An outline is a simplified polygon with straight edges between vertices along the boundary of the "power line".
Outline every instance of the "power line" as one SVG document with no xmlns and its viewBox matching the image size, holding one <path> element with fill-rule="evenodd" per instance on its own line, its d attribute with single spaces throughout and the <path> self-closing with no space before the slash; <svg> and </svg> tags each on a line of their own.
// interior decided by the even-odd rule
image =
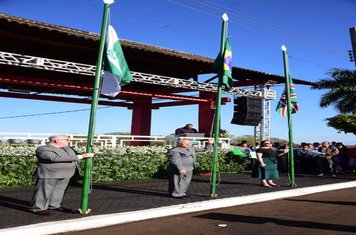
<svg viewBox="0 0 356 235">
<path fill-rule="evenodd" d="M 76 112 L 87 111 L 91 109 L 89 108 L 85 109 L 81 109 L 71 110 L 64 111 L 50 112 L 45 113 L 29 114 L 13 116 L 10 116 L 0 117 L 0 119 L 8 119 L 19 118 L 28 117 L 39 116 L 52 115 L 56 114 L 71 113 Z M 102 109 L 111 108 L 113 107 L 98 107 L 98 109 Z"/>
<path fill-rule="evenodd" d="M 188 9 L 190 9 L 204 14 L 217 18 L 221 17 L 214 14 L 212 14 L 202 10 L 200 10 L 196 8 L 186 5 L 183 4 L 172 0 L 167 0 L 167 1 L 177 5 L 179 5 Z"/>
<path fill-rule="evenodd" d="M 233 12 L 229 14 L 230 18 L 230 22 L 236 24 L 252 29 L 263 30 L 267 33 L 271 33 L 267 30 L 261 29 L 261 26 L 265 26 L 276 33 L 280 35 L 284 35 L 289 34 L 289 38 L 293 39 L 293 40 L 300 36 L 292 32 L 278 28 L 276 25 L 264 22 L 263 23 L 248 16 L 239 13 L 239 15 Z M 215 18 L 220 18 L 219 14 L 223 11 L 224 6 L 206 0 L 204 1 L 209 3 L 214 6 L 209 6 L 209 4 L 203 3 L 201 1 L 193 0 L 190 2 L 196 2 L 199 4 L 201 4 L 217 10 L 214 14 L 209 13 L 203 10 L 195 8 L 196 7 L 186 5 L 182 3 L 171 0 L 165 0 L 173 4 L 175 4 L 194 11 L 211 16 Z M 160 27 L 156 30 L 164 30 L 170 28 L 182 31 L 186 31 L 191 33 L 203 35 L 207 37 L 214 38 L 217 36 L 212 34 L 208 34 L 205 32 L 200 32 L 172 24 L 166 24 Z M 306 59 L 298 58 L 294 57 L 294 58 L 304 62 L 328 68 L 332 68 L 331 66 L 323 65 Z M 323 49 L 330 53 L 335 54 L 339 56 L 344 56 L 343 53 L 338 53 L 332 50 L 328 49 Z M 141 16 L 139 17 L 146 21 L 151 19 L 145 18 Z M 307 43 L 307 40 L 298 40 L 304 43 Z M 323 44 L 319 42 L 315 41 L 313 42 L 317 44 Z M 234 16 L 235 16 L 242 19 L 235 19 Z M 232 9 L 228 9 L 229 13 Z M 313 41 L 310 38 L 309 41 Z M 266 50 L 262 48 L 261 50 Z M 323 47 L 327 47 L 326 45 Z"/>
<path fill-rule="evenodd" d="M 293 39 L 303 39 L 300 41 L 304 42 L 307 41 L 320 46 L 325 47 L 328 51 L 329 52 L 336 54 L 340 54 L 344 55 L 344 53 L 340 53 L 333 50 L 330 50 L 330 46 L 318 41 L 312 39 L 306 38 L 306 37 L 285 29 L 283 29 L 278 26 L 277 25 L 266 22 L 262 22 L 251 17 L 242 14 L 230 9 L 228 9 L 229 13 L 229 15 L 237 17 L 242 19 L 243 21 L 244 22 L 240 24 L 245 24 L 251 22 L 249 23 L 253 26 L 259 26 L 259 25 L 277 33 L 282 35 L 286 35 Z M 216 9 L 220 11 L 224 10 L 226 7 L 222 5 L 206 0 L 201 0 L 199 1 L 195 0 L 191 0 L 205 6 L 206 6 L 210 8 Z M 208 3 L 208 4 L 201 3 L 204 1 Z M 231 17 L 232 19 L 233 21 L 233 17 Z M 257 27 L 254 28 L 258 29 Z"/>
<path fill-rule="evenodd" d="M 262 22 L 251 17 L 243 15 L 234 11 L 230 9 L 226 9 L 226 6 L 220 5 L 216 3 L 210 1 L 204 0 L 199 1 L 195 0 L 190 1 L 208 8 L 209 9 L 218 10 L 214 12 L 214 13 L 199 9 L 190 5 L 179 3 L 173 0 L 167 0 L 167 1 L 180 6 L 217 18 L 219 18 L 218 14 L 219 14 L 223 11 L 229 12 L 230 20 L 231 24 L 232 23 L 238 24 L 243 26 L 260 30 L 267 32 L 277 33 L 277 34 L 286 36 L 291 39 L 297 41 L 304 43 L 312 44 L 329 53 L 340 56 L 344 57 L 344 53 L 330 49 L 330 46 L 324 43 L 314 40 L 305 37 L 296 33 L 283 29 L 273 24 L 265 23 L 267 22 Z"/>
<path fill-rule="evenodd" d="M 333 67 L 325 65 L 323 65 L 319 63 L 314 62 L 309 60 L 304 59 L 292 56 L 289 55 L 289 58 L 296 60 L 302 61 L 308 63 L 316 65 L 330 69 L 333 69 Z"/>
</svg>

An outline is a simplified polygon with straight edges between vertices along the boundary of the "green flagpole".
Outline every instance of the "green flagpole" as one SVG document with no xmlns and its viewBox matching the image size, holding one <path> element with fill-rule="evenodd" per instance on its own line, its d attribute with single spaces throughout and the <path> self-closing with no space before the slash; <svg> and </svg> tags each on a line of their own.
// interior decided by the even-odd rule
<svg viewBox="0 0 356 235">
<path fill-rule="evenodd" d="M 294 158 L 294 153 L 293 149 L 294 149 L 293 139 L 292 116 L 291 102 L 290 91 L 290 80 L 287 51 L 287 49 L 284 45 L 282 46 L 284 65 L 284 72 L 286 81 L 285 86 L 287 105 L 287 117 L 288 123 L 289 143 L 289 172 L 290 186 L 292 187 L 296 187 L 295 180 Z"/>
<path fill-rule="evenodd" d="M 223 56 L 226 38 L 227 25 L 228 21 L 228 17 L 226 13 L 224 13 L 222 17 L 222 24 L 221 43 L 220 52 L 219 56 L 221 56 L 221 64 L 219 67 L 219 78 L 217 94 L 216 107 L 216 111 L 214 123 L 215 123 L 214 134 L 214 146 L 213 151 L 212 174 L 212 178 L 210 193 L 211 198 L 215 198 L 217 197 L 216 190 L 217 170 L 218 154 L 218 146 L 220 131 L 220 124 L 221 102 L 222 85 L 223 75 L 223 66 L 224 60 Z"/>
<path fill-rule="evenodd" d="M 96 112 L 98 104 L 98 100 L 100 93 L 99 91 L 100 87 L 100 80 L 102 72 L 102 64 L 103 54 L 105 46 L 106 35 L 108 20 L 108 15 L 110 8 L 110 4 L 113 3 L 113 0 L 104 0 L 104 10 L 100 38 L 100 42 L 98 56 L 96 65 L 96 69 L 95 78 L 92 96 L 92 101 L 90 115 L 88 132 L 86 150 L 87 153 L 93 153 L 92 145 L 93 147 L 93 141 L 95 126 Z M 87 214 L 91 211 L 88 208 L 89 195 L 90 185 L 92 158 L 86 158 L 85 161 L 84 177 L 83 184 L 81 205 L 80 214 Z"/>
</svg>

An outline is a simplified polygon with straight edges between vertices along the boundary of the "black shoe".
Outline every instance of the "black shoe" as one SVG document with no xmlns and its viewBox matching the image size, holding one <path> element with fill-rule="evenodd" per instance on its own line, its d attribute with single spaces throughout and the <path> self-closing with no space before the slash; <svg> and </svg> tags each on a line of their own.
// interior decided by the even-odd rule
<svg viewBox="0 0 356 235">
<path fill-rule="evenodd" d="M 47 210 L 42 210 L 38 211 L 33 211 L 34 214 L 42 216 L 49 216 L 50 214 L 51 213 Z"/>
<path fill-rule="evenodd" d="M 66 213 L 73 213 L 73 210 L 68 208 L 63 207 L 59 207 L 59 208 L 52 209 L 52 210 Z"/>
<path fill-rule="evenodd" d="M 179 197 L 171 196 L 176 199 L 182 199 L 184 200 L 188 197 L 184 196 L 181 196 Z"/>
</svg>

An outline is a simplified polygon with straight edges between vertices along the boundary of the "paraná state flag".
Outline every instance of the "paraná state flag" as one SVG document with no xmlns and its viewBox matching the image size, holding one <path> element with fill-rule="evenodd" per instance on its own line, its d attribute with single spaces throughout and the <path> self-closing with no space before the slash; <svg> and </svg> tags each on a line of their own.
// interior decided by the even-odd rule
<svg viewBox="0 0 356 235">
<path fill-rule="evenodd" d="M 104 61 L 104 74 L 102 86 L 101 90 L 101 94 L 109 96 L 114 97 L 121 91 L 121 86 L 129 84 L 132 79 L 132 77 L 124 56 L 121 45 L 116 32 L 110 24 L 108 27 L 106 39 L 106 51 Z"/>
</svg>

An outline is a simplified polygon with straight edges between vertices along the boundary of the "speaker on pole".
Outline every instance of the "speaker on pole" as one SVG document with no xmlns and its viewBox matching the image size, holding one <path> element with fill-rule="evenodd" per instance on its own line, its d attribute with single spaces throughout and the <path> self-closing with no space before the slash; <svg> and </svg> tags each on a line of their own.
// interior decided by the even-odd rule
<svg viewBox="0 0 356 235">
<path fill-rule="evenodd" d="M 257 126 L 260 122 L 262 118 L 262 103 L 260 98 L 250 97 L 239 97 L 234 99 L 234 111 L 233 118 L 231 121 L 232 124 L 251 126 Z"/>
</svg>

